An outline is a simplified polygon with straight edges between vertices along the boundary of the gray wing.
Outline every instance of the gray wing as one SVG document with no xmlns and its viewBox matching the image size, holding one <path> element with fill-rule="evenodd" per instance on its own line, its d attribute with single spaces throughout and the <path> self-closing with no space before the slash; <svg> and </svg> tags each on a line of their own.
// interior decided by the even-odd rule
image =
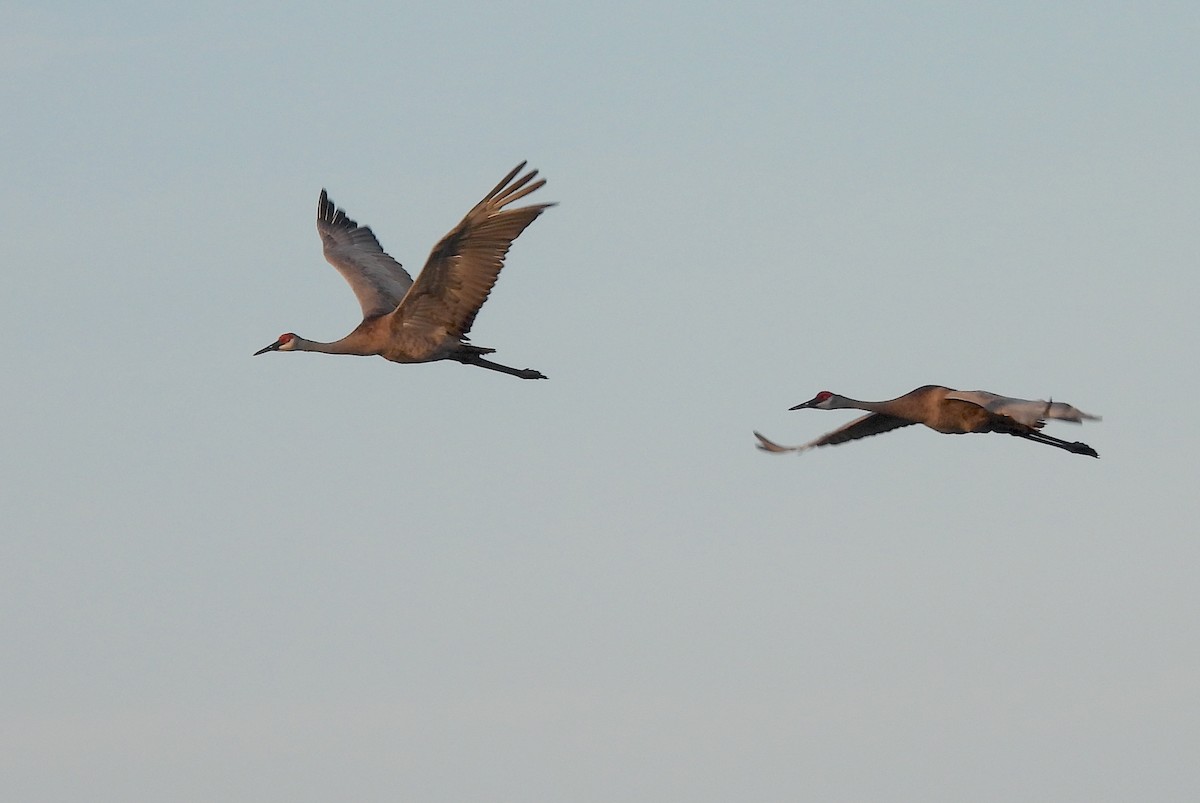
<svg viewBox="0 0 1200 803">
<path fill-rule="evenodd" d="M 1064 420 L 1080 423 L 1084 420 L 1100 420 L 1100 417 L 1088 414 L 1066 403 L 1041 400 L 1028 400 L 1002 396 L 990 392 L 978 391 L 953 391 L 947 394 L 945 398 L 965 401 L 979 406 L 995 414 L 1006 416 L 1031 427 L 1041 427 L 1046 419 Z"/>
<path fill-rule="evenodd" d="M 470 330 L 477 313 L 491 291 L 503 266 L 505 257 L 513 242 L 552 203 L 533 205 L 509 210 L 504 207 L 530 194 L 545 184 L 545 179 L 530 183 L 538 173 L 535 169 L 516 179 L 526 163 L 522 162 L 514 169 L 465 216 L 433 249 L 425 265 L 394 318 L 394 327 L 399 337 L 422 337 L 433 334 L 463 338 Z"/>
<path fill-rule="evenodd" d="M 369 227 L 361 227 L 333 203 L 323 188 L 320 195 L 317 213 L 317 228 L 322 240 L 325 258 L 337 269 L 350 285 L 360 304 L 365 318 L 389 313 L 396 309 L 413 283 L 412 279 L 399 263 L 384 251 Z"/>
<path fill-rule="evenodd" d="M 800 452 L 823 446 L 840 444 L 845 442 L 879 434 L 916 423 L 907 419 L 876 413 L 870 413 L 853 421 L 812 441 L 798 446 L 783 446 L 772 441 L 757 432 L 754 433 L 760 442 L 757 448 L 771 452 Z"/>
</svg>

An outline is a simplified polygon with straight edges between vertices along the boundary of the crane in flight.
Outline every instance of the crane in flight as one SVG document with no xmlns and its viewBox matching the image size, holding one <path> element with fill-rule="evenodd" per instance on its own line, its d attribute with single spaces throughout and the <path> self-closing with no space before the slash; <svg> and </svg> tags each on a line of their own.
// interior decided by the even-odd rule
<svg viewBox="0 0 1200 803">
<path fill-rule="evenodd" d="M 820 392 L 812 399 L 789 409 L 859 409 L 869 413 L 808 443 L 796 446 L 781 446 L 755 431 L 759 449 L 770 452 L 801 452 L 818 447 L 838 444 L 919 423 L 946 434 L 999 432 L 1060 448 L 1075 454 L 1099 457 L 1098 453 L 1087 444 L 1062 440 L 1040 432 L 1047 418 L 1077 422 L 1100 419 L 1065 403 L 1029 400 L 1006 397 L 984 391 L 959 391 L 938 385 L 926 385 L 892 400 L 877 402 L 859 401 L 825 391 Z"/>
<path fill-rule="evenodd" d="M 520 163 L 435 245 L 415 283 L 399 262 L 386 253 L 370 229 L 353 221 L 321 191 L 317 211 L 317 225 L 326 259 L 342 274 L 358 299 L 364 316 L 362 322 L 344 338 L 328 343 L 308 340 L 293 333 L 282 334 L 275 342 L 256 352 L 255 356 L 272 351 L 304 351 L 365 356 L 376 355 L 400 364 L 452 360 L 528 379 L 547 378 L 534 369 L 515 369 L 483 358 L 496 350 L 470 344 L 467 337 L 477 314 L 495 284 L 513 241 L 553 202 L 509 209 L 505 207 L 544 186 L 545 179 L 534 181 L 536 169 L 517 177 L 527 163 Z"/>
</svg>

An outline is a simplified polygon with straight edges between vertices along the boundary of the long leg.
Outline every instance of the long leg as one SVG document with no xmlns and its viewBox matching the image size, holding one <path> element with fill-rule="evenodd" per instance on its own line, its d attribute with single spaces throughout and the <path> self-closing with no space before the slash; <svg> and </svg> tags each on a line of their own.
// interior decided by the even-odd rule
<svg viewBox="0 0 1200 803">
<path fill-rule="evenodd" d="M 1009 430 L 1009 434 L 1066 450 L 1072 453 L 1095 457 L 1099 457 L 1098 453 L 1090 446 L 1081 442 L 1069 442 L 1054 437 L 1033 429 L 1026 431 L 1013 429 Z"/>
<path fill-rule="evenodd" d="M 545 375 L 533 369 L 517 369 L 490 361 L 475 353 L 468 353 L 454 358 L 467 365 L 473 365 L 518 377 L 524 379 L 547 379 Z"/>
</svg>

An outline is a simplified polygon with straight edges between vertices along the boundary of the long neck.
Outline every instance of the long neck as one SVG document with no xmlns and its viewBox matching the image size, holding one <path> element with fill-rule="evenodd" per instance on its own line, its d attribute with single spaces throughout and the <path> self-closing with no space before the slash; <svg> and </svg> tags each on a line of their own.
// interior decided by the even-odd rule
<svg viewBox="0 0 1200 803">
<path fill-rule="evenodd" d="M 842 408 L 846 407 L 928 423 L 936 428 L 932 422 L 938 421 L 943 412 L 942 403 L 950 389 L 942 386 L 928 385 L 916 389 L 899 397 L 885 401 L 865 402 L 835 395 L 829 400 L 830 408 Z"/>
<path fill-rule="evenodd" d="M 871 412 L 880 413 L 885 412 L 890 402 L 881 402 L 861 401 L 834 394 L 826 403 L 826 409 L 856 409 Z"/>
<path fill-rule="evenodd" d="M 330 354 L 343 354 L 365 356 L 377 353 L 372 350 L 365 350 L 352 334 L 335 342 L 322 342 L 309 340 L 299 336 L 295 337 L 293 350 L 315 352 Z"/>
</svg>

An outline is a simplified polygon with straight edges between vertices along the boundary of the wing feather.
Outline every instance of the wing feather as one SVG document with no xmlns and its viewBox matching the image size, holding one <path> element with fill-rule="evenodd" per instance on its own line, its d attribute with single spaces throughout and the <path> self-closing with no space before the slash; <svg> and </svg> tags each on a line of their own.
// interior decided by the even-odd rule
<svg viewBox="0 0 1200 803">
<path fill-rule="evenodd" d="M 535 181 L 536 169 L 516 178 L 526 163 L 522 162 L 498 184 L 446 235 L 435 245 L 423 269 L 400 305 L 393 320 L 401 336 L 419 338 L 433 332 L 459 338 L 469 333 L 478 312 L 494 285 L 503 266 L 505 257 L 513 242 L 551 203 L 533 205 L 514 209 L 504 209 L 510 204 L 530 194 L 545 184 L 545 179 Z"/>
<path fill-rule="evenodd" d="M 1041 427 L 1046 419 L 1064 420 L 1080 423 L 1084 420 L 1100 420 L 1099 416 L 1088 414 L 1066 403 L 1041 400 L 1028 400 L 1002 396 L 991 392 L 975 390 L 977 391 L 953 391 L 946 394 L 945 399 L 959 400 L 975 404 L 994 414 L 1006 416 L 1030 427 Z"/>
<path fill-rule="evenodd" d="M 325 257 L 341 274 L 349 284 L 359 301 L 364 317 L 371 317 L 389 313 L 397 308 L 413 283 L 412 279 L 399 263 L 385 252 L 369 227 L 360 226 L 333 203 L 323 188 L 320 195 L 317 213 L 317 228 L 322 240 Z"/>
<path fill-rule="evenodd" d="M 823 446 L 840 444 L 845 442 L 879 434 L 916 423 L 908 419 L 877 413 L 870 413 L 853 420 L 843 426 L 807 443 L 796 446 L 783 446 L 772 441 L 757 432 L 754 433 L 760 442 L 758 448 L 771 452 L 800 452 Z"/>
</svg>

